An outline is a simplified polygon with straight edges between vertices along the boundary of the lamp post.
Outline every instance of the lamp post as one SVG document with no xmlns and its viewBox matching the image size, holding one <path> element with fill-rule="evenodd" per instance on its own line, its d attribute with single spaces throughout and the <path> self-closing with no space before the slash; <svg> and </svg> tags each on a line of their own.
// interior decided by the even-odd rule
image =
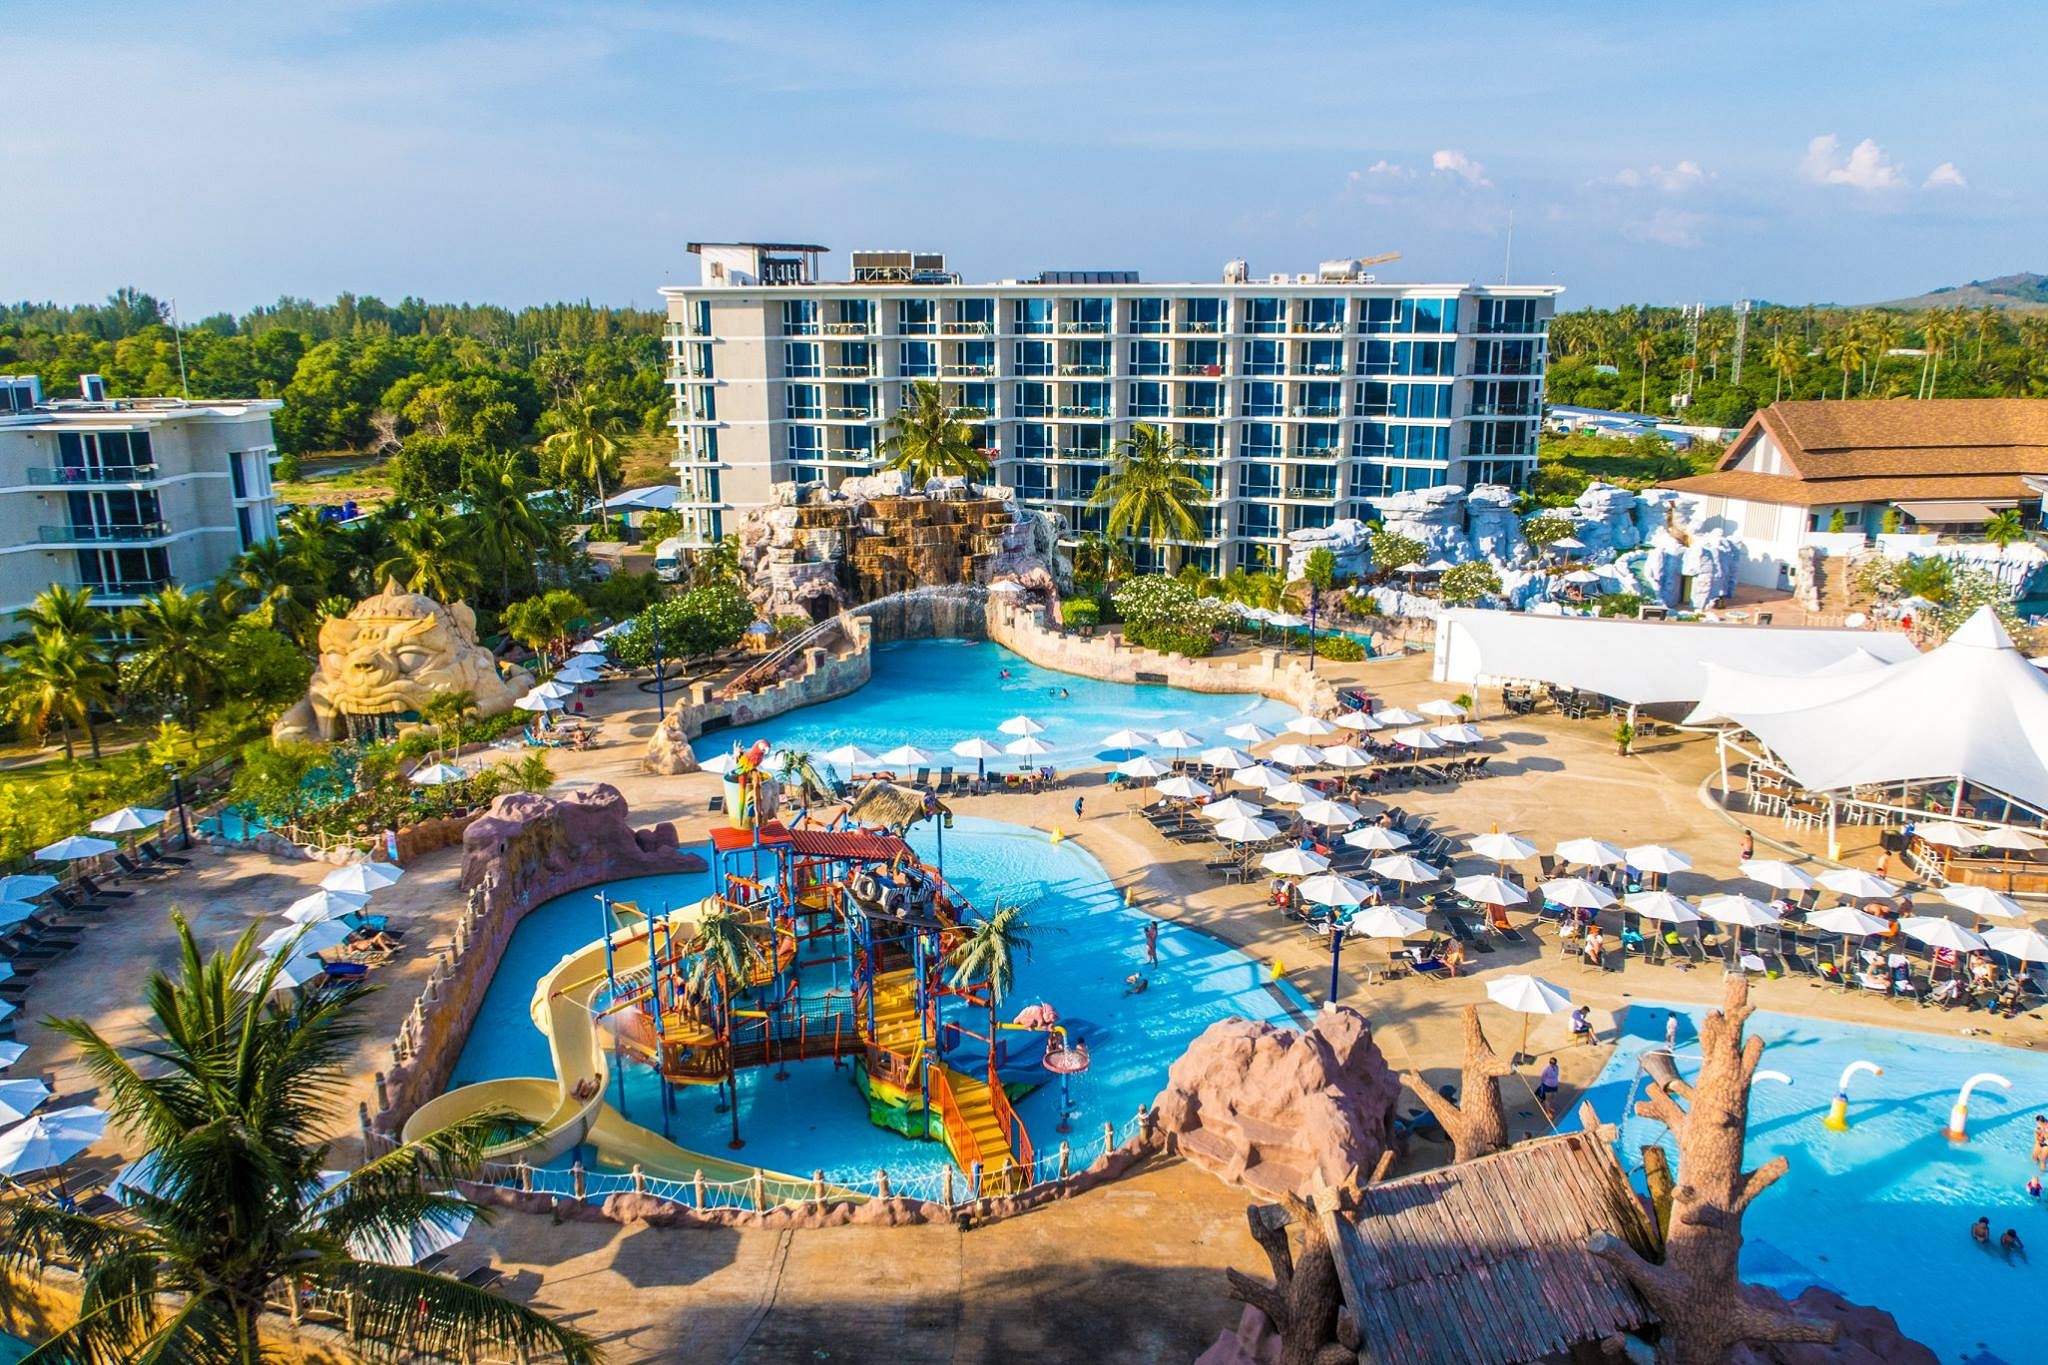
<svg viewBox="0 0 2048 1365">
<path fill-rule="evenodd" d="M 664 659 L 661 642 L 658 614 L 650 606 L 649 613 L 653 642 L 656 678 L 657 715 L 655 719 L 656 725 L 660 725 L 665 714 Z"/>
<path fill-rule="evenodd" d="M 1332 960 L 1328 1003 L 1335 1005 L 1340 988 L 1340 969 L 1342 949 L 1347 932 L 1346 926 L 1338 920 L 1333 910 L 1331 923 Z"/>
<path fill-rule="evenodd" d="M 1315 652 L 1317 599 L 1315 587 L 1311 584 L 1309 590 L 1307 609 L 1308 635 L 1308 670 L 1312 675 L 1314 668 Z"/>
<path fill-rule="evenodd" d="M 171 798 L 178 817 L 180 842 L 180 849 L 190 849 L 191 839 L 182 788 L 182 778 L 175 763 L 166 762 L 163 767 L 171 785 Z"/>
</svg>

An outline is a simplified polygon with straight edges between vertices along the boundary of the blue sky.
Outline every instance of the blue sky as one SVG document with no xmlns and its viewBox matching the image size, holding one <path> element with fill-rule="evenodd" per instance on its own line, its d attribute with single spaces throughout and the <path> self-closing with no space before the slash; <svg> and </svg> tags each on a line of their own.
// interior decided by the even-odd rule
<svg viewBox="0 0 2048 1365">
<path fill-rule="evenodd" d="M 1151 279 L 1210 279 L 1235 255 L 1259 272 L 1311 269 L 1323 258 L 1400 249 L 1386 280 L 1499 279 L 1513 211 L 1513 278 L 1567 285 L 1566 306 L 1735 297 L 1860 302 L 2047 264 L 2048 179 L 2037 168 L 2048 94 L 2028 76 L 2048 35 L 2048 4 L 2030 3 L 1575 3 L 912 5 L 882 3 L 473 5 L 323 0 L 253 6 L 84 3 L 10 36 L 0 108 L 9 153 L 0 213 L 0 295 L 77 301 L 129 282 L 178 299 L 185 315 L 342 291 L 517 304 L 571 297 L 653 306 L 659 285 L 696 279 L 687 240 L 754 238 L 941 250 L 969 278 L 1021 277 L 1045 268 L 1135 268 Z"/>
</svg>

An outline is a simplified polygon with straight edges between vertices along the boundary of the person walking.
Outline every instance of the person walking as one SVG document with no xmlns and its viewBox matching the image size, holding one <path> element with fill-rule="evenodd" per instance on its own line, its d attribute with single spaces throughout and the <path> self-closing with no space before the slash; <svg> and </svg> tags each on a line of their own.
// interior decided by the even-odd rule
<svg viewBox="0 0 2048 1365">
<path fill-rule="evenodd" d="M 1665 1050 L 1675 1055 L 1675 1051 L 1679 1027 L 1679 1020 L 1676 1011 L 1672 1011 L 1668 1016 L 1665 1028 Z"/>
<path fill-rule="evenodd" d="M 1157 951 L 1160 929 L 1159 920 L 1153 919 L 1148 921 L 1145 927 L 1144 934 L 1148 965 L 1157 965 L 1159 960 Z"/>
<path fill-rule="evenodd" d="M 1083 816 L 1084 798 L 1078 795 L 1074 800 L 1073 811 L 1076 820 L 1080 820 Z"/>
</svg>

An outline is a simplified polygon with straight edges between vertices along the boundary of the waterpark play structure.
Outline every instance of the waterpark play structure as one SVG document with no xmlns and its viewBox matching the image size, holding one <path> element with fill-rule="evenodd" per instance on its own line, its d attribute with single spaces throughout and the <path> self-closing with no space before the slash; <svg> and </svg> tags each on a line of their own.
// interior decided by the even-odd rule
<svg viewBox="0 0 2048 1365">
<path fill-rule="evenodd" d="M 732 1149 L 743 1147 L 737 1100 L 741 1071 L 766 1068 L 779 1079 L 788 1063 L 825 1058 L 847 1073 L 850 1103 L 864 1103 L 870 1121 L 910 1138 L 941 1143 L 976 1195 L 1016 1193 L 1032 1184 L 1037 1154 L 1010 1101 L 1078 1061 L 1050 1007 L 1035 1004 L 1015 1022 L 1000 1021 L 992 983 L 960 969 L 960 949 L 987 924 L 936 868 L 919 861 L 897 828 L 853 828 L 844 813 L 829 823 L 778 824 L 763 808 L 765 746 L 756 746 L 727 776 L 732 824 L 711 831 L 714 894 L 680 911 L 653 913 L 597 895 L 609 931 L 566 957 L 536 983 L 531 1017 L 548 1040 L 555 1077 L 493 1080 L 455 1089 L 422 1106 L 404 1126 L 408 1138 L 472 1114 L 493 1110 L 512 1115 L 523 1131 L 486 1154 L 493 1163 L 543 1165 L 588 1147 L 601 1165 L 672 1179 L 756 1180 L 756 1168 L 682 1147 L 626 1116 L 626 1067 L 647 1068 L 657 1078 L 661 1129 L 669 1131 L 682 1087 L 711 1087 L 732 1119 Z M 786 1198 L 809 1195 L 813 1180 L 762 1173 Z M 1015 1047 L 1020 1034 L 1038 1046 Z"/>
</svg>

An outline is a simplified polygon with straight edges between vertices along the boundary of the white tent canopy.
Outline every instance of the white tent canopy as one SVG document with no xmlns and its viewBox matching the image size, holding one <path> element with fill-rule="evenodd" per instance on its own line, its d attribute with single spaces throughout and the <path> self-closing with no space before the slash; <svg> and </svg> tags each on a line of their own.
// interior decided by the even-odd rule
<svg viewBox="0 0 2048 1365">
<path fill-rule="evenodd" d="M 1864 653 L 1889 663 L 1914 657 L 1914 648 L 1903 635 L 1868 631 L 1651 622 L 1604 618 L 1568 617 L 1462 608 L 1441 613 L 1431 678 L 1439 682 L 1471 685 L 1512 680 L 1533 680 L 1597 692 L 1635 706 L 1698 700 L 1706 694 L 1711 665 L 1781 677 L 1804 676 Z"/>
<path fill-rule="evenodd" d="M 1888 667 L 1838 676 L 1861 685 L 1811 705 L 1810 679 L 1748 679 L 1739 684 L 1755 709 L 1729 710 L 1723 716 L 1759 738 L 1801 785 L 1813 790 L 1957 779 L 2048 809 L 2048 682 L 2016 648 L 1988 606 L 1975 613 L 1939 648 Z M 1798 697 L 1791 707 L 1772 706 L 1770 683 L 1788 684 L 1783 694 Z"/>
</svg>

